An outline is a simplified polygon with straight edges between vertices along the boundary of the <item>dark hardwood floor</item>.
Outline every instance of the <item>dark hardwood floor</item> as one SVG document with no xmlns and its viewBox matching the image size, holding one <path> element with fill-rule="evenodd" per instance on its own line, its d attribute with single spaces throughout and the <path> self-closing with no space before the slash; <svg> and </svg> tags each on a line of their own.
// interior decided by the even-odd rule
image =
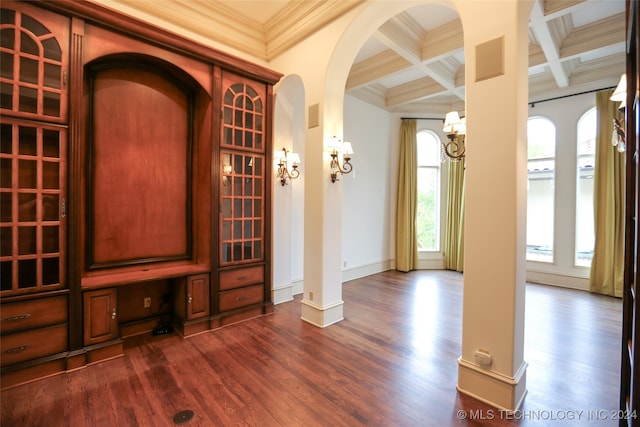
<svg viewBox="0 0 640 427">
<path fill-rule="evenodd" d="M 408 273 L 389 271 L 344 283 L 343 292 L 345 321 L 321 330 L 300 320 L 300 300 L 277 305 L 273 314 L 182 340 L 179 336 L 145 337 L 126 347 L 125 356 L 79 370 L 2 391 L 1 426 L 173 426 L 175 414 L 188 409 L 195 414 L 185 426 L 410 426 L 503 425 L 540 426 L 581 425 L 616 426 L 620 364 L 621 300 L 582 292 L 540 285 L 527 285 L 525 358 L 529 364 L 527 375 L 528 394 L 520 411 L 509 415 L 457 392 L 457 360 L 461 351 L 462 274 L 446 271 L 420 271 Z"/>
</svg>

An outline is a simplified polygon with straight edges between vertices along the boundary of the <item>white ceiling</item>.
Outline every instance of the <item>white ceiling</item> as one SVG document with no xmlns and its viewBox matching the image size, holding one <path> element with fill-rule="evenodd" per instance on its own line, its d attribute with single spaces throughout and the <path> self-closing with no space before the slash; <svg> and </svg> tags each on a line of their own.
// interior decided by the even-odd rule
<svg viewBox="0 0 640 427">
<path fill-rule="evenodd" d="M 464 109 L 464 62 L 462 28 L 456 11 L 440 5 L 426 4 L 403 11 L 383 24 L 362 47 L 353 64 L 345 89 L 347 93 L 392 112 L 407 113 L 442 113 L 453 108 Z M 625 35 L 624 0 L 536 0 L 530 19 L 529 38 L 529 98 L 532 102 L 554 97 L 615 86 L 625 68 Z M 315 31 L 360 4 L 371 0 L 167 0 L 158 1 L 121 0 L 92 0 L 174 29 L 180 29 L 185 35 L 224 44 L 267 61 L 277 56 Z"/>
</svg>

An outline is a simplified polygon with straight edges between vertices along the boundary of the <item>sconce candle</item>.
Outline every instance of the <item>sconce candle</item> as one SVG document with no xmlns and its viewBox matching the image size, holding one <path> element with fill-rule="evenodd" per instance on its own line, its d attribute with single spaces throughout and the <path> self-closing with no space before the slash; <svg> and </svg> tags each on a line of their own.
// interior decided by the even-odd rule
<svg viewBox="0 0 640 427">
<path fill-rule="evenodd" d="M 338 180 L 337 174 L 348 174 L 354 169 L 350 162 L 353 151 L 352 146 L 350 142 L 343 142 L 334 137 L 333 138 L 327 148 L 331 157 L 330 170 L 330 174 L 331 182 L 334 183 Z M 341 154 L 343 161 L 341 166 L 338 158 Z"/>
<path fill-rule="evenodd" d="M 274 156 L 278 166 L 277 173 L 277 178 L 279 178 L 282 186 L 286 185 L 288 180 L 297 178 L 301 172 L 297 169 L 300 163 L 300 156 L 296 153 L 290 152 L 283 148 L 281 152 L 276 152 Z"/>
<path fill-rule="evenodd" d="M 462 159 L 465 155 L 466 149 L 464 139 L 459 137 L 459 135 L 466 135 L 466 117 L 461 117 L 457 111 L 453 111 L 446 114 L 444 124 L 443 130 L 447 135 L 449 141 L 445 143 L 443 142 L 442 147 L 443 153 L 452 160 L 456 161 Z"/>
</svg>

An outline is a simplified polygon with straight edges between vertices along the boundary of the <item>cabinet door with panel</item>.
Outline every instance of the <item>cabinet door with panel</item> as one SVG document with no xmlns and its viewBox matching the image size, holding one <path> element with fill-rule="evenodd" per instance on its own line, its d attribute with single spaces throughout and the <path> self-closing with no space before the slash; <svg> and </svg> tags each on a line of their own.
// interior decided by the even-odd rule
<svg viewBox="0 0 640 427">
<path fill-rule="evenodd" d="M 89 291 L 84 292 L 83 297 L 84 323 L 84 345 L 90 345 L 95 344 L 115 339 L 119 337 L 117 314 L 117 288 L 102 289 Z"/>
<path fill-rule="evenodd" d="M 203 274 L 201 275 L 187 277 L 187 288 L 188 292 L 187 297 L 187 318 L 190 320 L 208 316 L 210 311 L 209 308 L 209 274 Z"/>
</svg>

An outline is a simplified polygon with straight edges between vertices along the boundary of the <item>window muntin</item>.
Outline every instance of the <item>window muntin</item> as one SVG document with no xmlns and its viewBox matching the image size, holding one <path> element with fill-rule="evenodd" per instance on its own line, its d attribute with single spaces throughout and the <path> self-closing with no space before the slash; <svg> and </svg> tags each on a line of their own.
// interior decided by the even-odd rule
<svg viewBox="0 0 640 427">
<path fill-rule="evenodd" d="M 417 190 L 418 198 L 417 207 L 416 230 L 419 251 L 439 251 L 440 245 L 440 188 L 441 162 L 440 141 L 437 135 L 431 131 L 423 130 L 417 133 Z"/>
<path fill-rule="evenodd" d="M 577 133 L 576 210 L 576 229 L 574 262 L 576 266 L 590 267 L 592 258 L 595 239 L 594 232 L 594 217 L 593 200 L 595 160 L 595 146 L 597 122 L 597 115 L 596 108 L 591 108 L 578 120 Z"/>
<path fill-rule="evenodd" d="M 548 119 L 541 117 L 531 117 L 528 121 L 528 184 L 527 209 L 526 260 L 552 263 L 554 259 L 554 219 L 555 197 L 555 167 L 556 133 L 555 125 Z"/>
</svg>

